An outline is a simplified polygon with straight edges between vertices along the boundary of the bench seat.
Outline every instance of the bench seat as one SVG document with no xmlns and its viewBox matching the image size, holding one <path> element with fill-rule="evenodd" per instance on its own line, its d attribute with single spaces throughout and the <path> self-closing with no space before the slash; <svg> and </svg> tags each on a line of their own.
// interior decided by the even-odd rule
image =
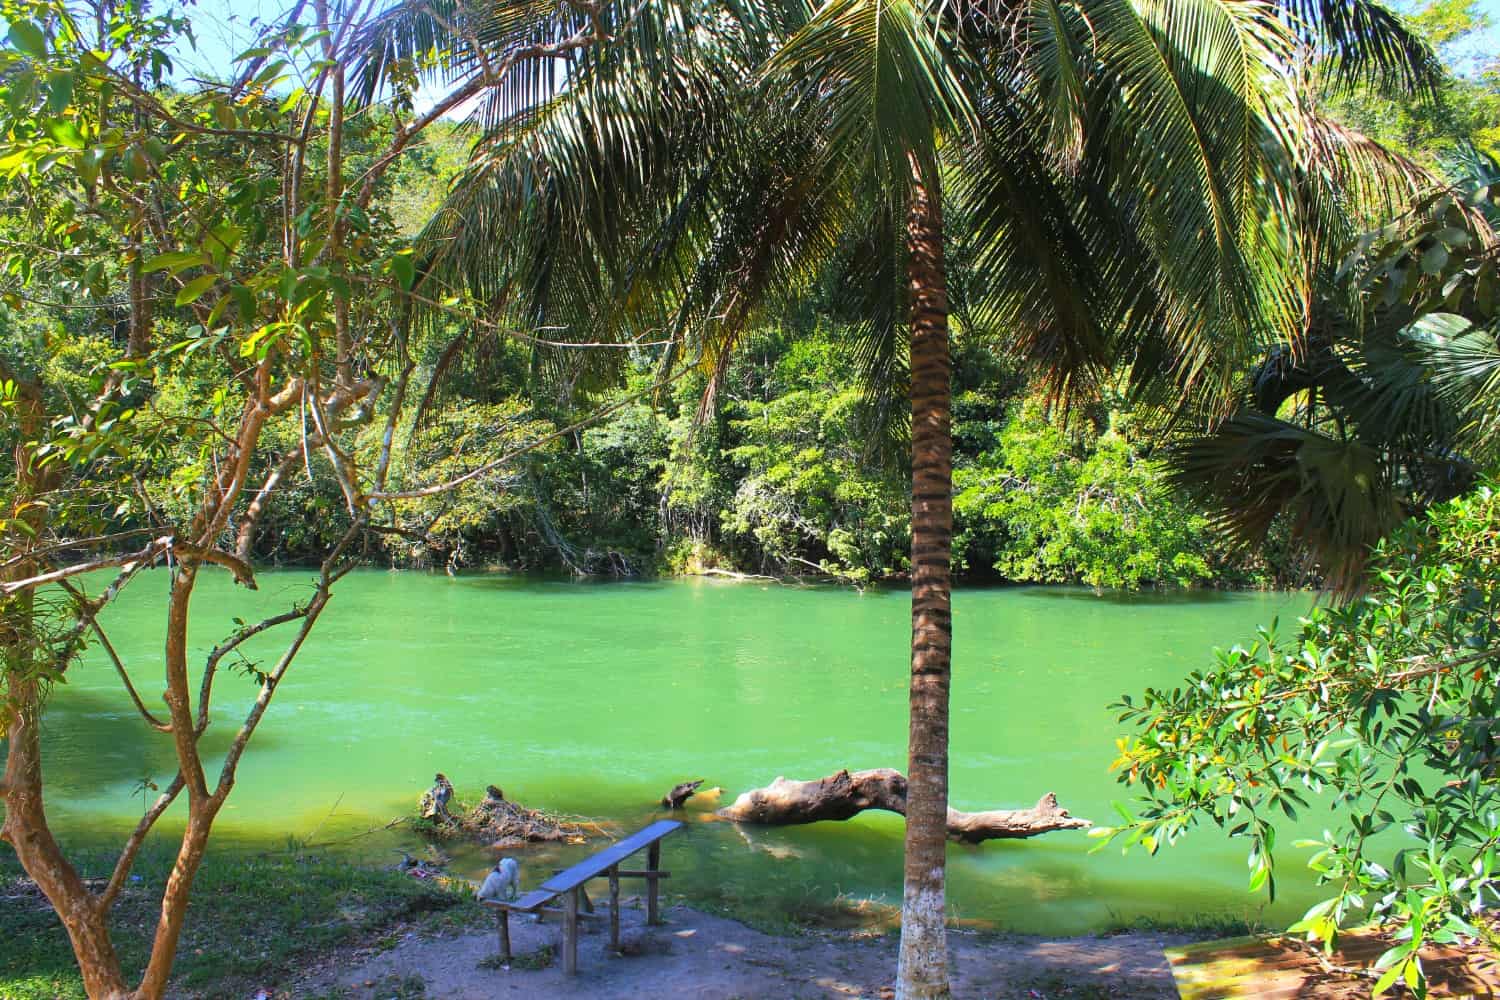
<svg viewBox="0 0 1500 1000">
<path fill-rule="evenodd" d="M 483 904 L 511 912 L 528 913 L 533 912 L 546 903 L 556 898 L 557 893 L 545 890 L 538 889 L 521 896 L 515 900 L 480 900 Z"/>
</svg>

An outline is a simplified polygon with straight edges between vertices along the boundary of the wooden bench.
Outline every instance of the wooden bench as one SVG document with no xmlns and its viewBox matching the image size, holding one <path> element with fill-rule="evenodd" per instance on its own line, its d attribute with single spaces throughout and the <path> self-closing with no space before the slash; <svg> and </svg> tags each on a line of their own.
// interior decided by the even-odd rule
<svg viewBox="0 0 1500 1000">
<path fill-rule="evenodd" d="M 619 950 L 619 883 L 621 878 L 641 878 L 647 882 L 647 923 L 659 924 L 659 881 L 671 874 L 660 870 L 660 843 L 663 838 L 681 828 L 684 823 L 674 820 L 660 820 L 565 870 L 557 872 L 539 887 L 514 901 L 483 900 L 484 904 L 497 910 L 500 958 L 507 965 L 511 960 L 509 913 L 561 914 L 563 923 L 563 961 L 565 974 L 572 975 L 577 973 L 578 919 L 592 915 L 592 906 L 585 889 L 586 882 L 599 877 L 608 877 L 610 896 L 610 948 Z M 619 864 L 642 849 L 648 850 L 645 870 L 622 870 Z M 561 896 L 561 908 L 549 908 L 547 904 Z M 580 901 L 588 912 L 580 913 Z"/>
</svg>

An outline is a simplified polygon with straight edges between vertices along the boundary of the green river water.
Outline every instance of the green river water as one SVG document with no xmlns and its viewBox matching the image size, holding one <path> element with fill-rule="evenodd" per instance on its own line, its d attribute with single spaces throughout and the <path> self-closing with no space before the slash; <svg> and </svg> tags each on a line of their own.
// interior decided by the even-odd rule
<svg viewBox="0 0 1500 1000">
<path fill-rule="evenodd" d="M 463 797 L 494 781 L 522 804 L 610 820 L 627 829 L 651 819 L 654 801 L 678 780 L 702 777 L 730 797 L 781 775 L 813 779 L 843 767 L 905 766 L 908 594 L 702 581 L 594 584 L 366 570 L 344 580 L 254 739 L 215 835 L 220 844 L 262 850 L 305 838 L 364 860 L 388 862 L 413 840 L 399 830 L 354 837 L 408 811 L 438 769 L 450 775 Z M 1289 621 L 1312 604 L 1309 594 L 1096 595 L 1079 589 L 1025 588 L 962 590 L 955 596 L 951 795 L 965 809 L 1028 805 L 1050 789 L 1072 813 L 1108 824 L 1122 791 L 1108 770 L 1121 731 L 1108 707 L 1120 694 L 1174 682 L 1275 615 Z M 950 849 L 949 900 L 956 916 L 987 925 L 1039 933 L 1081 932 L 1143 917 L 1181 920 L 1205 913 L 1287 919 L 1307 904 L 1312 889 L 1283 862 L 1282 895 L 1272 911 L 1246 892 L 1245 849 L 1209 828 L 1153 858 L 1138 851 L 1088 853 L 1095 843 L 1079 832 Z M 886 813 L 803 827 L 741 829 L 699 813 L 664 846 L 671 890 L 694 900 L 777 914 L 819 911 L 842 901 L 900 902 L 902 819 Z M 119 833 L 140 815 L 139 778 L 165 783 L 174 769 L 169 740 L 140 725 L 107 663 L 91 651 L 53 696 L 44 723 L 53 824 L 69 839 Z M 220 573 L 204 573 L 191 618 L 197 658 L 243 619 L 282 609 L 311 589 L 309 571 L 263 571 L 258 593 L 234 590 Z M 149 701 L 159 672 L 165 572 L 145 573 L 102 619 Z M 230 673 L 218 680 L 219 712 L 206 740 L 221 752 L 254 692 L 251 681 Z M 522 853 L 526 885 L 582 849 Z M 455 871 L 478 877 L 492 857 L 477 849 L 458 856 Z M 277 647 L 267 640 L 251 654 L 269 658 Z"/>
</svg>

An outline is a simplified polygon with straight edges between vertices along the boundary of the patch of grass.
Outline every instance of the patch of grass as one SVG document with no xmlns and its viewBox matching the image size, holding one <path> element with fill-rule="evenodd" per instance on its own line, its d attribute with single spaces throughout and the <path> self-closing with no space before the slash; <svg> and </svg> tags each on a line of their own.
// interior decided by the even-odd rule
<svg viewBox="0 0 1500 1000">
<path fill-rule="evenodd" d="M 532 952 L 514 956 L 511 963 L 514 968 L 531 971 L 538 971 L 551 967 L 556 957 L 555 947 L 550 943 L 544 945 Z"/>
<path fill-rule="evenodd" d="M 418 975 L 403 976 L 399 974 L 392 974 L 363 987 L 333 987 L 325 991 L 298 994 L 294 1000 L 349 1000 L 359 996 L 362 990 L 372 990 L 380 1000 L 426 1000 L 426 981 Z M 290 1000 L 291 994 L 278 995 L 278 1000 Z"/>
<path fill-rule="evenodd" d="M 380 981 L 377 985 L 377 992 L 383 999 L 388 997 L 392 1000 L 423 1000 L 426 996 L 425 980 L 419 975 L 402 976 L 393 974 Z"/>
<path fill-rule="evenodd" d="M 549 943 L 530 953 L 513 955 L 509 963 L 504 962 L 498 953 L 489 955 L 477 962 L 475 968 L 483 970 L 502 970 L 512 967 L 524 970 L 539 971 L 551 966 L 556 959 L 555 947 Z"/>
<path fill-rule="evenodd" d="M 787 909 L 774 909 L 750 904 L 733 896 L 725 889 L 716 895 L 696 895 L 690 899 L 682 896 L 663 894 L 663 904 L 687 904 L 697 910 L 737 921 L 763 933 L 784 937 L 802 935 L 810 928 L 808 922 L 799 919 L 796 913 Z"/>
<path fill-rule="evenodd" d="M 174 968 L 173 991 L 186 996 L 248 995 L 257 986 L 273 986 L 290 978 L 306 960 L 338 947 L 369 941 L 399 926 L 414 925 L 425 931 L 485 922 L 486 916 L 466 891 L 423 882 L 395 872 L 360 868 L 322 858 L 258 857 L 212 852 L 197 875 Z M 0 850 L 0 996 L 12 1000 L 72 1000 L 86 996 L 67 938 L 49 904 L 24 876 L 12 852 Z M 139 975 L 148 957 L 162 889 L 173 862 L 170 852 L 148 849 L 135 864 L 135 876 L 114 907 L 112 937 L 128 979 Z M 82 851 L 73 855 L 86 876 L 107 873 L 114 862 L 111 853 Z"/>
<path fill-rule="evenodd" d="M 819 899 L 811 900 L 798 912 L 798 919 L 810 926 L 829 929 L 859 931 L 875 935 L 887 934 L 900 929 L 900 905 L 851 895 L 841 892 L 830 900 Z"/>
<path fill-rule="evenodd" d="M 1272 932 L 1276 930 L 1261 919 L 1261 914 L 1257 912 L 1240 914 L 1216 913 L 1203 913 L 1161 918 L 1149 916 L 1140 916 L 1124 919 L 1112 913 L 1110 924 L 1103 933 L 1108 934 L 1137 932 L 1183 934 L 1207 940 L 1247 936 Z"/>
</svg>

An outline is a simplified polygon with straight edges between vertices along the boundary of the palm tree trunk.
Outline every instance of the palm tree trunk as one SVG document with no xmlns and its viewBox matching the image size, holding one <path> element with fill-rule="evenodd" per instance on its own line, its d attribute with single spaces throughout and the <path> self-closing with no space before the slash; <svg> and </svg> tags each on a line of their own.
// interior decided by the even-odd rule
<svg viewBox="0 0 1500 1000">
<path fill-rule="evenodd" d="M 949 996 L 945 926 L 945 883 L 949 698 L 951 641 L 950 578 L 952 519 L 952 461 L 949 335 L 940 192 L 913 156 L 908 226 L 912 435 L 912 635 L 907 814 L 901 942 L 897 989 L 898 1000 Z"/>
</svg>

